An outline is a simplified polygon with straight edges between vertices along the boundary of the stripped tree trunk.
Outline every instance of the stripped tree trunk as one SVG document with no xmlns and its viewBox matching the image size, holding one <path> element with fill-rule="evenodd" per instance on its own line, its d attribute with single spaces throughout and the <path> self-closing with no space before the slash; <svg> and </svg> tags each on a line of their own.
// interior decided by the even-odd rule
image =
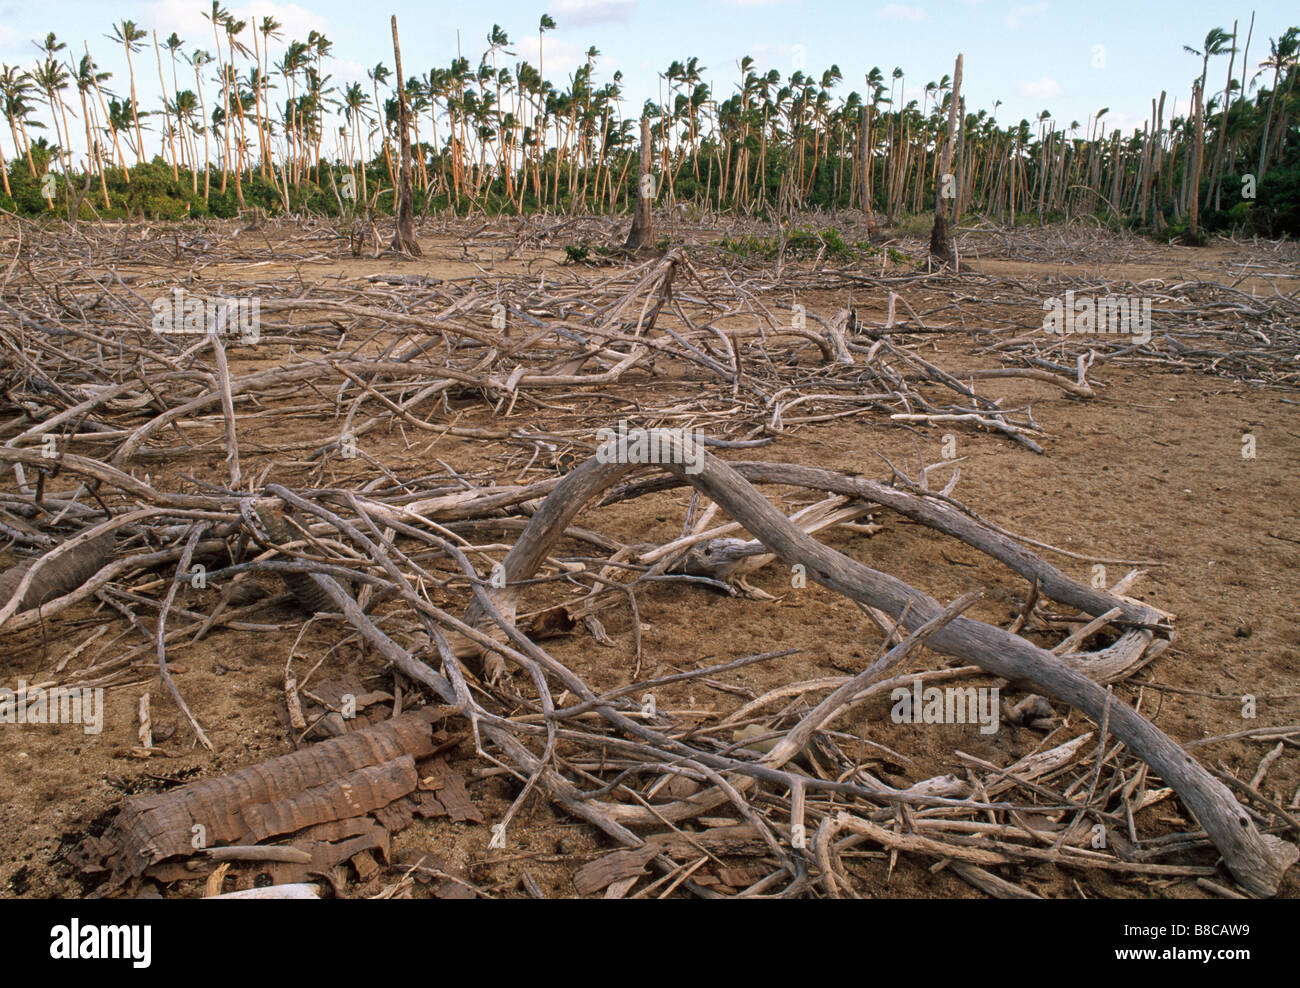
<svg viewBox="0 0 1300 988">
<path fill-rule="evenodd" d="M 411 152 L 407 101 L 401 59 L 396 16 L 391 20 L 396 70 L 395 86 L 398 96 L 400 139 L 400 177 L 395 228 L 392 244 L 393 250 L 413 256 L 422 256 L 422 250 L 414 234 L 413 185 L 410 160 Z"/>
<path fill-rule="evenodd" d="M 858 187 L 861 207 L 865 216 L 870 220 L 872 215 L 872 206 L 870 192 L 869 125 L 869 107 L 864 105 L 861 111 L 858 138 Z"/>
<path fill-rule="evenodd" d="M 1186 198 L 1188 207 L 1188 236 L 1194 240 L 1199 237 L 1199 185 L 1201 174 L 1204 139 L 1204 126 L 1202 101 L 1203 95 L 1198 83 L 1194 89 L 1193 97 L 1194 127 L 1193 142 L 1190 151 L 1190 173 L 1188 193 Z"/>
<path fill-rule="evenodd" d="M 637 201 L 632 226 L 624 246 L 630 250 L 640 250 L 654 243 L 653 221 L 651 208 L 654 195 L 653 178 L 651 171 L 651 147 L 650 122 L 648 117 L 643 116 L 641 120 L 641 140 L 639 156 L 639 173 L 637 191 Z"/>
<path fill-rule="evenodd" d="M 945 262 L 953 261 L 954 254 L 947 221 L 949 206 L 948 191 L 955 195 L 956 183 L 951 173 L 962 78 L 963 57 L 960 53 L 956 59 L 947 126 L 947 130 L 938 178 L 940 183 L 936 189 L 934 223 L 931 236 L 930 253 L 933 258 Z"/>
</svg>

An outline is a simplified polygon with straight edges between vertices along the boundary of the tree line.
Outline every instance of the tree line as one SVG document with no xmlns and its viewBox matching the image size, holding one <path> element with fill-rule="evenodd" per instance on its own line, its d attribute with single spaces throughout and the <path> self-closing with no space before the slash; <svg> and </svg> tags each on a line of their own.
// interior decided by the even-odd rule
<svg viewBox="0 0 1300 988">
<path fill-rule="evenodd" d="M 638 121 L 649 118 L 659 201 L 716 210 L 861 209 L 894 217 L 928 211 L 940 194 L 951 200 L 953 217 L 976 212 L 1010 223 L 1093 216 L 1158 232 L 1244 224 L 1270 232 L 1300 232 L 1299 94 L 1300 28 L 1266 40 L 1268 56 L 1254 76 L 1249 69 L 1255 26 L 1213 29 L 1190 52 L 1197 67 L 1182 116 L 1173 114 L 1167 92 L 1152 98 L 1150 115 L 1139 131 L 1107 130 L 1107 108 L 1067 125 L 1045 110 L 1033 119 L 1002 125 L 989 111 L 968 109 L 945 75 L 908 100 L 904 69 L 866 73 L 862 92 L 847 88 L 838 65 L 816 72 L 757 71 L 753 58 L 742 58 L 734 81 L 715 83 L 695 56 L 673 61 L 660 75 L 659 97 L 628 108 L 620 71 L 602 81 L 595 47 L 564 83 L 545 78 L 545 36 L 557 23 L 544 14 L 537 25 L 538 65 L 519 59 L 505 30 L 494 25 L 475 64 L 465 56 L 399 81 L 382 62 L 367 71 L 367 82 L 336 83 L 330 71 L 335 44 L 319 31 L 287 42 L 276 18 L 241 21 L 214 0 L 203 12 L 212 33 L 196 47 L 122 19 L 103 38 L 124 52 L 128 77 L 116 81 L 95 62 L 88 44 L 78 53 L 49 32 L 30 67 L 0 65 L 0 101 L 11 141 L 8 157 L 0 140 L 1 208 L 30 213 L 75 209 L 86 215 L 231 215 L 252 205 L 275 211 L 391 210 L 401 146 L 397 88 L 404 94 L 417 207 L 496 212 L 627 210 L 635 200 Z M 162 96 L 156 108 L 139 105 L 135 72 L 156 72 Z M 955 119 L 953 175 L 939 174 L 949 118 Z"/>
</svg>

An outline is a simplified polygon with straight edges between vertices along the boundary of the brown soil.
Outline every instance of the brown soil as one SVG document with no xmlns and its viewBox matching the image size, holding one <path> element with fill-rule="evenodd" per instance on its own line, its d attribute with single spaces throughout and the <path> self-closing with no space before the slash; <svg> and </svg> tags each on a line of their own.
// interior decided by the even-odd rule
<svg viewBox="0 0 1300 988">
<path fill-rule="evenodd" d="M 1107 366 L 1091 375 L 1105 387 L 1089 402 L 1022 379 L 982 382 L 985 393 L 1027 403 L 1047 433 L 1042 457 L 999 437 L 955 428 L 962 475 L 954 496 L 1006 529 L 1086 556 L 1158 560 L 1132 593 L 1177 615 L 1178 639 L 1137 678 L 1172 689 L 1146 688 L 1141 710 L 1180 743 L 1260 726 L 1300 723 L 1300 630 L 1296 629 L 1300 533 L 1300 406 L 1292 392 L 1166 369 Z M 134 759 L 137 698 L 150 690 L 157 725 L 180 721 L 155 680 L 146 674 L 106 694 L 105 731 L 94 737 L 73 726 L 0 729 L 0 895 L 74 897 L 87 890 L 60 853 L 103 822 L 124 796 L 229 771 L 292 749 L 276 714 L 285 659 L 301 627 L 302 617 L 286 609 L 257 616 L 278 632 L 217 631 L 198 644 L 169 651 L 176 682 L 217 749 L 214 755 L 194 747 L 182 722 L 158 758 Z M 856 671 L 875 654 L 881 635 L 850 602 L 820 587 L 792 591 L 787 570 L 771 565 L 751 582 L 778 599 L 764 602 L 671 583 L 640 594 L 644 655 L 637 671 L 626 607 L 601 613 L 615 647 L 600 647 L 584 632 L 546 645 L 597 690 L 767 650 L 796 646 L 803 651 L 779 662 L 752 665 L 723 676 L 733 692 L 695 683 L 662 691 L 658 705 L 721 714 L 780 684 Z M 549 895 L 573 895 L 572 872 L 609 843 L 534 797 L 512 827 L 507 852 L 488 852 L 488 827 L 417 821 L 395 841 L 397 850 L 432 848 L 486 889 L 512 895 L 525 868 Z M 1004 569 L 962 544 L 885 513 L 875 517 L 886 529 L 870 538 L 839 532 L 826 537 L 836 548 L 946 600 L 981 585 L 989 592 L 971 616 L 1006 625 L 1027 590 Z M 764 449 L 724 456 L 821 465 L 877 477 L 939 461 L 943 429 L 904 429 L 868 415 L 800 427 Z M 1097 272 L 1090 264 L 963 257 L 964 267 L 1048 283 L 1059 273 L 1171 282 L 1200 278 L 1230 283 L 1245 274 L 1260 291 L 1295 292 L 1294 268 L 1247 269 L 1248 251 L 1228 246 L 1199 252 L 1154 246 Z M 334 255 L 295 264 L 213 265 L 200 271 L 203 281 L 299 279 L 306 283 L 384 271 L 468 279 L 499 268 L 568 279 L 561 250 L 531 251 L 516 257 L 464 256 L 456 244 L 423 238 L 427 257 L 417 264 Z M 903 755 L 874 768 L 901 785 L 954 769 L 953 749 L 1003 765 L 1035 749 L 1043 734 L 1010 726 L 989 737 L 969 726 L 917 729 L 891 723 L 885 702 L 863 707 L 852 730 Z M 393 432 L 368 439 L 367 452 L 402 477 L 440 470 L 437 458 L 459 471 L 513 479 L 522 467 L 494 443 Z M 246 476 L 274 458 L 279 482 L 345 484 L 374 476 L 361 460 L 317 466 L 274 451 L 278 443 L 331 435 L 332 423 L 291 418 L 258 419 L 240 441 L 273 452 L 245 457 Z M 106 642 L 125 628 L 116 614 L 85 607 L 47 631 L 0 637 L 3 681 L 38 680 L 103 622 L 111 625 Z M 1134 881 L 1110 872 L 1068 872 L 1046 865 L 1017 871 L 1017 881 L 1046 896 L 1203 896 L 1193 881 Z M 851 866 L 872 896 L 973 897 L 979 894 L 947 871 L 931 874 L 928 860 L 901 855 L 891 874 L 885 856 L 856 858 Z M 626 540 L 665 541 L 678 535 L 688 494 L 677 491 L 593 511 L 581 522 Z M 489 821 L 506 810 L 517 789 L 500 775 L 476 780 L 472 746 L 463 746 L 455 760 Z M 1240 739 L 1197 749 L 1202 762 L 1248 779 L 1270 745 Z M 328 655 L 317 677 L 356 673 L 369 683 L 390 684 L 391 675 L 374 655 L 351 644 Z M 137 467 L 161 486 L 184 474 L 219 484 L 225 480 L 219 442 L 209 456 Z M 1293 811 L 1300 794 L 1300 763 L 1292 743 L 1267 776 L 1263 792 Z M 948 368 L 980 366 L 965 335 L 938 335 L 926 358 Z M 666 387 L 689 395 L 694 384 L 643 379 L 617 387 L 615 394 L 667 401 Z M 1147 830 L 1191 829 L 1176 800 L 1145 810 Z M 343 634 L 337 625 L 314 622 L 299 651 L 324 656 Z M 1080 580 L 1090 580 L 1093 564 L 1048 553 L 1046 557 Z M 825 317 L 847 301 L 847 293 L 829 292 L 807 302 Z M 463 426 L 495 423 L 481 403 L 460 419 Z M 1300 895 L 1300 869 L 1291 869 L 1280 895 Z M 880 295 L 864 288 L 855 301 L 883 313 Z M 356 892 L 374 895 L 401 872 L 389 872 Z M 1243 720 L 1243 695 L 1258 697 L 1256 719 Z M 1244 433 L 1256 436 L 1256 459 L 1241 456 Z M 547 414 L 532 409 L 515 413 L 544 428 Z M 906 292 L 914 308 L 931 299 L 919 288 Z M 1106 576 L 1112 584 L 1130 567 L 1111 563 Z M 913 668 L 933 667 L 942 659 L 928 652 Z M 508 544 L 514 535 L 499 532 L 481 541 Z M 1117 691 L 1131 703 L 1137 691 L 1130 682 Z M 235 373 L 251 366 L 232 350 Z"/>
</svg>

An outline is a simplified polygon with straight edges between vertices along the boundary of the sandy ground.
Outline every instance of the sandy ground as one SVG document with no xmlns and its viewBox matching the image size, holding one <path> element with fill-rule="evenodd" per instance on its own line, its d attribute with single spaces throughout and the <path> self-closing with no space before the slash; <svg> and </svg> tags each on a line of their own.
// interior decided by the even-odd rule
<svg viewBox="0 0 1300 988">
<path fill-rule="evenodd" d="M 1180 743 L 1251 728 L 1300 722 L 1300 632 L 1296 624 L 1300 536 L 1300 409 L 1294 393 L 1202 375 L 1111 366 L 1094 376 L 1105 387 L 1089 402 L 1027 380 L 984 381 L 986 393 L 1028 403 L 1047 433 L 1042 457 L 999 437 L 958 431 L 961 479 L 954 494 L 988 519 L 1018 533 L 1089 557 L 1157 560 L 1132 593 L 1177 615 L 1178 639 L 1140 678 L 1142 711 Z M 182 725 L 155 759 L 131 758 L 139 694 L 152 691 L 157 723 L 175 723 L 176 714 L 147 672 L 108 693 L 104 733 L 87 736 L 78 726 L 0 729 L 0 895 L 78 896 L 88 887 L 61 857 L 68 845 L 102 824 L 124 796 L 228 771 L 292 749 L 277 716 L 284 661 L 302 618 L 284 609 L 260 616 L 282 630 L 255 634 L 224 631 L 171 653 L 178 684 L 217 748 L 213 755 L 193 747 Z M 857 671 L 874 655 L 881 636 L 848 601 L 816 586 L 792 591 L 786 571 L 771 566 L 751 581 L 777 600 L 734 598 L 677 584 L 648 589 L 640 597 L 645 656 L 636 672 L 627 609 L 614 607 L 602 616 L 616 647 L 601 647 L 583 632 L 547 645 L 598 690 L 767 649 L 800 647 L 795 657 L 738 670 L 726 677 L 736 692 L 695 684 L 667 690 L 658 703 L 722 714 L 779 683 Z M 608 844 L 594 833 L 533 798 L 512 830 L 509 852 L 489 852 L 486 826 L 417 821 L 394 841 L 398 852 L 431 847 L 487 889 L 513 895 L 525 867 L 549 895 L 573 895 L 572 871 Z M 1024 583 L 974 550 L 886 513 L 877 535 L 830 534 L 830 545 L 946 600 L 977 586 L 988 590 L 972 616 L 1006 625 L 1025 597 Z M 865 417 L 803 426 L 748 458 L 815 464 L 877 477 L 940 459 L 941 429 L 905 430 Z M 1244 253 L 1225 246 L 1201 252 L 1153 245 L 1146 252 L 1096 271 L 1067 261 L 965 260 L 973 269 L 1050 283 L 1062 274 L 1176 282 L 1205 278 L 1261 291 L 1295 291 L 1295 270 L 1248 268 Z M 903 755 L 872 767 L 896 785 L 952 770 L 954 748 L 1002 765 L 1034 749 L 1042 735 L 1011 727 L 990 736 L 959 726 L 914 730 L 890 722 L 886 703 L 862 707 L 852 728 Z M 304 283 L 390 270 L 454 279 L 499 269 L 568 277 L 561 250 L 535 251 L 523 257 L 462 257 L 453 243 L 426 243 L 430 256 L 419 265 L 336 256 L 301 263 L 202 267 L 202 280 L 301 278 Z M 502 472 L 502 449 L 482 441 L 402 435 L 394 430 L 366 448 L 399 475 L 437 471 L 436 456 L 460 472 Z M 87 606 L 54 628 L 0 639 L 0 678 L 37 680 L 106 619 Z M 1190 880 L 1152 883 L 1101 872 L 1076 873 L 1044 865 L 1016 872 L 1024 886 L 1048 896 L 1204 896 Z M 678 535 L 688 494 L 671 492 L 592 512 L 588 523 L 619 538 L 661 542 Z M 979 896 L 948 872 L 930 873 L 928 860 L 902 856 L 891 874 L 883 858 L 861 858 L 852 867 L 872 896 Z M 463 746 L 454 758 L 487 819 L 506 810 L 516 790 L 500 778 L 474 779 L 473 747 Z M 1248 778 L 1270 746 L 1240 739 L 1198 749 L 1205 763 Z M 377 657 L 349 645 L 326 658 L 318 677 L 355 673 L 379 686 L 392 680 Z M 295 420 L 256 424 L 240 439 L 252 445 L 329 435 L 330 423 Z M 1272 767 L 1263 790 L 1283 806 L 1300 798 L 1300 762 L 1292 745 Z M 352 468 L 335 463 L 323 471 L 280 454 L 276 471 L 281 482 L 345 483 Z M 155 479 L 182 473 L 220 483 L 225 469 L 216 455 L 147 466 Z M 946 367 L 978 366 L 965 336 L 939 336 L 926 358 Z M 1188 828 L 1176 802 L 1167 802 L 1145 819 L 1152 831 Z M 668 384 L 642 379 L 618 386 L 615 394 L 664 400 Z M 338 638 L 338 627 L 317 622 L 303 641 L 323 655 Z M 1093 564 L 1048 553 L 1046 557 L 1080 580 L 1090 580 Z M 812 300 L 826 314 L 846 302 L 843 292 Z M 1300 895 L 1300 870 L 1293 869 L 1280 894 Z M 483 409 L 468 412 L 460 423 L 488 425 L 493 420 Z M 390 872 L 355 891 L 371 895 L 395 878 Z M 1242 696 L 1259 698 L 1254 720 L 1243 719 Z M 1256 458 L 1241 456 L 1244 433 L 1256 437 Z M 881 300 L 859 290 L 856 302 L 879 307 Z M 1109 583 L 1131 567 L 1108 565 Z M 1118 693 L 1132 703 L 1138 690 L 1128 683 Z M 917 667 L 934 667 L 942 658 L 928 653 Z"/>
</svg>

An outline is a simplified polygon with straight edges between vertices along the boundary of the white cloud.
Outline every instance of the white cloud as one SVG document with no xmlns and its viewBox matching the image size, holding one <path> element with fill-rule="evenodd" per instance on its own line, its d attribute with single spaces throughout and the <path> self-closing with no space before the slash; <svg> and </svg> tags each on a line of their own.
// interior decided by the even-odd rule
<svg viewBox="0 0 1300 988">
<path fill-rule="evenodd" d="M 586 62 L 587 46 L 562 38 L 546 37 L 544 41 L 544 68 L 547 78 L 558 84 Z M 536 68 L 539 62 L 538 51 L 538 37 L 534 34 L 512 43 L 511 48 L 520 60 L 525 60 Z M 596 62 L 597 72 L 602 75 L 612 73 L 614 60 L 603 55 Z"/>
<path fill-rule="evenodd" d="M 879 12 L 879 16 L 886 19 L 897 21 L 918 22 L 924 20 L 927 13 L 921 8 L 895 3 L 891 3 L 882 8 Z"/>
<path fill-rule="evenodd" d="M 807 61 L 807 51 L 806 46 L 799 44 L 756 42 L 747 47 L 746 53 L 755 59 L 756 67 L 759 71 L 766 71 L 775 68 L 787 73 L 791 68 L 806 69 Z"/>
<path fill-rule="evenodd" d="M 246 20 L 250 26 L 238 38 L 252 49 L 252 29 L 269 15 L 282 25 L 280 29 L 281 42 L 271 41 L 270 49 L 278 54 L 288 39 L 305 40 L 312 29 L 332 36 L 328 18 L 296 3 L 281 4 L 262 0 L 251 0 L 245 3 L 231 4 L 228 8 L 236 20 Z M 151 4 L 150 13 L 142 22 L 157 31 L 161 40 L 174 31 L 185 41 L 187 50 L 194 46 L 211 48 L 213 37 L 211 22 L 203 15 L 205 7 L 191 0 L 156 0 Z M 337 43 L 341 39 L 329 38 Z"/>
<path fill-rule="evenodd" d="M 1005 23 L 1008 28 L 1018 28 L 1024 20 L 1046 12 L 1049 7 L 1048 2 L 1038 2 L 1030 4 L 1019 5 L 1012 8 L 1005 17 Z"/>
<path fill-rule="evenodd" d="M 1040 101 L 1058 98 L 1064 94 L 1064 90 L 1056 80 L 1045 76 L 1033 82 L 1018 82 L 1017 87 L 1019 94 L 1023 97 Z"/>
<path fill-rule="evenodd" d="M 557 27 L 561 29 L 568 25 L 585 25 L 614 22 L 626 22 L 635 8 L 635 0 L 559 0 L 552 11 L 557 22 Z"/>
<path fill-rule="evenodd" d="M 1148 117 L 1137 117 L 1122 111 L 1111 111 L 1101 118 L 1101 123 L 1106 125 L 1107 134 L 1119 130 L 1122 135 L 1129 135 L 1135 130 L 1141 131 L 1144 124 L 1149 123 Z"/>
<path fill-rule="evenodd" d="M 368 82 L 367 67 L 352 59 L 333 59 L 330 63 L 329 68 L 333 76 L 332 83 L 341 86 L 354 82 Z"/>
<path fill-rule="evenodd" d="M 13 43 L 15 36 L 13 28 L 7 25 L 0 24 L 0 46 L 7 47 Z"/>
<path fill-rule="evenodd" d="M 777 57 L 786 59 L 793 53 L 794 47 L 789 44 L 773 44 L 765 42 L 758 42 L 749 46 L 747 53 L 759 60 Z"/>
</svg>

